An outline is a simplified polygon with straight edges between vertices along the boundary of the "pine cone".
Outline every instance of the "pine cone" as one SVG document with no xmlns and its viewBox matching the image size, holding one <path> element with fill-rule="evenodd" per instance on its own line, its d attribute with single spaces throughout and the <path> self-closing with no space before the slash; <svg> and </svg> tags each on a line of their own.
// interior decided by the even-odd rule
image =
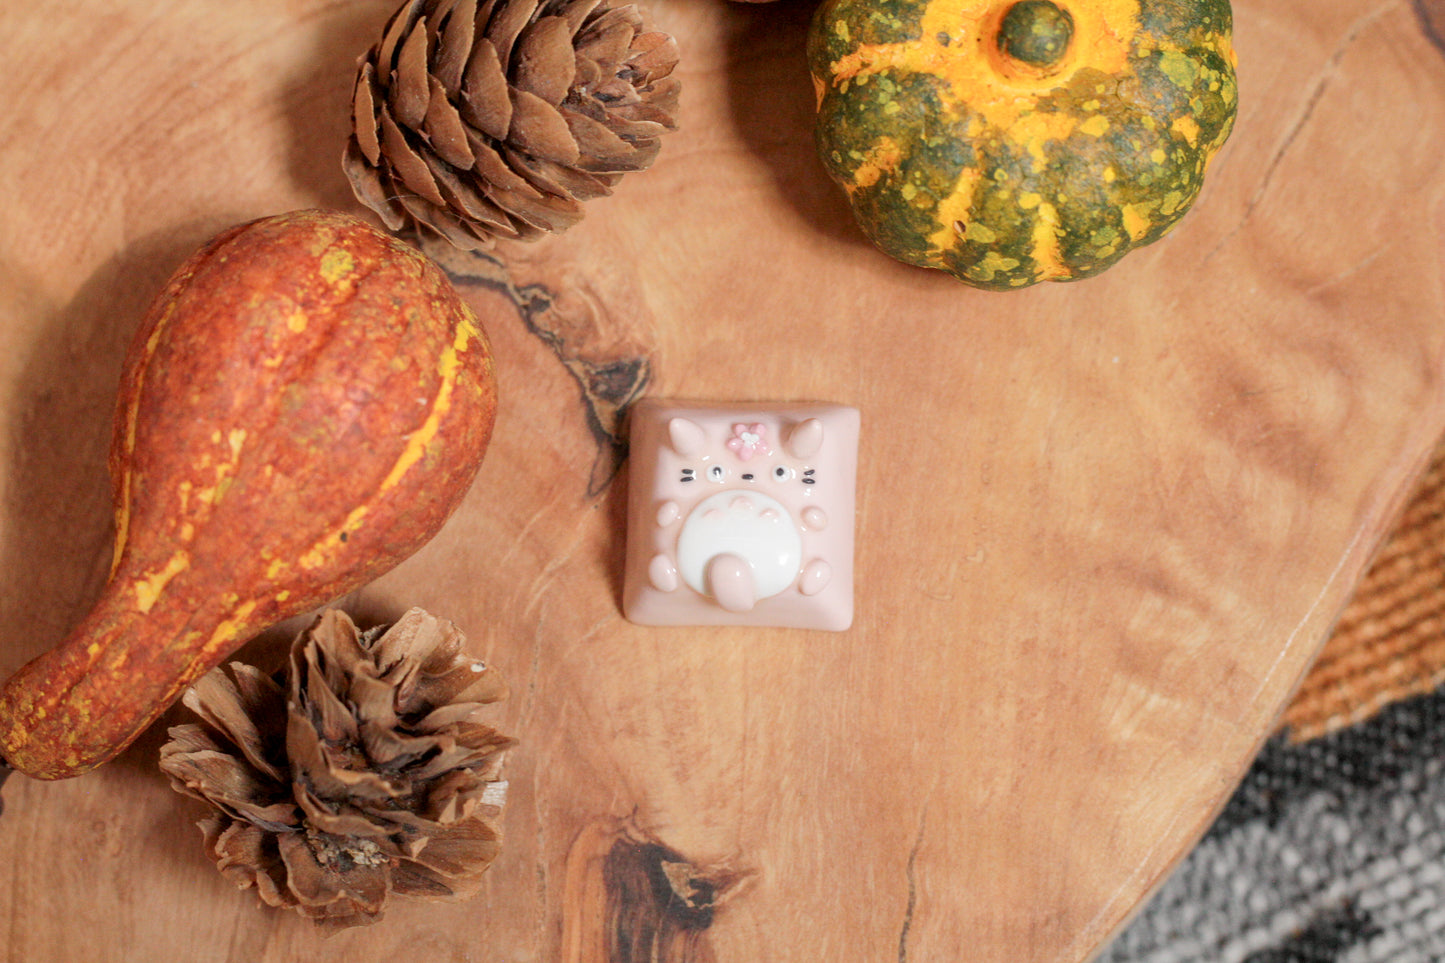
<svg viewBox="0 0 1445 963">
<path fill-rule="evenodd" d="M 658 154 L 661 134 L 673 128 L 679 85 L 670 75 L 679 58 L 674 38 L 654 30 L 636 6 L 606 7 L 595 0 L 447 0 L 410 0 L 392 16 L 379 43 L 361 60 L 354 96 L 354 130 L 343 164 L 358 199 L 379 214 L 389 229 L 428 228 L 465 250 L 489 247 L 495 238 L 532 239 L 563 230 L 581 218 L 583 201 L 610 193 L 623 173 L 646 169 Z"/>
<path fill-rule="evenodd" d="M 464 655 L 464 638 L 452 624 L 414 608 L 392 626 L 361 633 L 344 613 L 329 609 L 294 640 L 287 677 L 277 679 L 243 663 L 210 672 L 185 693 L 184 702 L 203 722 L 172 727 L 160 758 L 175 790 L 208 803 L 215 810 L 200 823 L 209 855 L 240 888 L 255 887 L 267 905 L 293 908 L 326 928 L 337 929 L 380 920 L 387 896 L 454 899 L 472 895 L 499 848 L 498 820 L 507 784 L 499 778 L 507 738 L 476 719 L 483 707 L 504 697 L 506 688 L 495 671 Z"/>
</svg>

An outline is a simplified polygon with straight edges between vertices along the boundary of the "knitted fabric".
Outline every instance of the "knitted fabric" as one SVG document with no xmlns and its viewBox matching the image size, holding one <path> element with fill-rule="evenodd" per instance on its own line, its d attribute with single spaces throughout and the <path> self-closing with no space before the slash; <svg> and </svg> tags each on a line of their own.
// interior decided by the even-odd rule
<svg viewBox="0 0 1445 963">
<path fill-rule="evenodd" d="M 1099 958 L 1107 963 L 1428 963 L 1445 960 L 1445 693 L 1437 692 L 1392 704 L 1366 722 L 1301 744 L 1280 736 L 1268 743 L 1211 830 L 1132 923 Z"/>
<path fill-rule="evenodd" d="M 1445 649 L 1445 449 L 1442 445 L 1291 705 L 1279 733 L 1266 744 L 1209 832 L 1125 930 L 1097 957 L 1101 963 L 1438 963 L 1445 960 Z"/>
</svg>

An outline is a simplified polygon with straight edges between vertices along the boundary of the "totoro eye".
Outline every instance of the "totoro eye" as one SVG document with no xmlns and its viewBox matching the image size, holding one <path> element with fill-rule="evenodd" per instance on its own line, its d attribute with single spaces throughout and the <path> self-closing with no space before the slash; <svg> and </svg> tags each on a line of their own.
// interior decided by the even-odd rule
<svg viewBox="0 0 1445 963">
<path fill-rule="evenodd" d="M 783 465 L 779 465 L 773 469 L 771 475 L 774 481 L 781 482 L 789 481 L 794 475 L 793 470 Z"/>
<path fill-rule="evenodd" d="M 714 464 L 707 469 L 706 476 L 710 482 L 721 483 L 726 478 L 726 470 L 721 464 Z"/>
</svg>

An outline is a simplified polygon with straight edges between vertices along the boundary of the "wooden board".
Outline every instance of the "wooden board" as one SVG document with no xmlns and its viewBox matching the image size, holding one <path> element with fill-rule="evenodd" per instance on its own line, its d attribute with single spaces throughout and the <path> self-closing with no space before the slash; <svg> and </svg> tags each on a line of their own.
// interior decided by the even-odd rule
<svg viewBox="0 0 1445 963">
<path fill-rule="evenodd" d="M 159 727 L 111 766 L 63 784 L 10 780 L 0 832 L 0 942 L 11 960 L 425 960 L 668 961 L 1082 961 L 1100 945 L 1198 837 L 1273 724 L 1445 424 L 1445 304 L 1440 241 L 1445 214 L 1445 54 L 1429 28 L 1437 4 L 1241 0 L 1236 9 L 1242 112 L 1198 205 L 1172 236 L 1092 281 L 990 295 L 888 260 L 863 242 L 811 153 L 811 91 L 802 57 L 808 5 L 656 0 L 652 12 L 683 48 L 681 125 L 650 172 L 629 178 L 566 236 L 484 258 L 441 253 L 494 338 L 505 401 L 492 451 L 461 512 L 425 551 L 345 604 L 362 618 L 390 618 L 414 603 L 457 622 L 514 686 L 496 721 L 514 734 L 505 848 L 479 898 L 457 906 L 394 905 L 383 924 L 324 940 L 299 918 L 263 908 L 218 875 L 199 847 L 196 806 L 172 793 L 155 766 Z M 355 207 L 339 170 L 353 66 L 391 10 L 382 2 L 74 0 L 4 7 L 0 30 L 10 96 L 0 118 L 0 190 L 8 205 L 0 251 L 0 673 L 56 643 L 100 589 L 108 553 L 107 431 L 122 351 L 145 305 L 186 252 L 232 222 L 303 206 Z M 618 615 L 622 529 L 617 410 L 638 393 L 729 400 L 832 400 L 863 410 L 856 625 L 848 632 L 640 629 Z M 603 871 L 656 879 L 661 860 L 689 867 L 696 911 L 619 898 Z M 615 936 L 652 934 L 629 954 Z"/>
</svg>

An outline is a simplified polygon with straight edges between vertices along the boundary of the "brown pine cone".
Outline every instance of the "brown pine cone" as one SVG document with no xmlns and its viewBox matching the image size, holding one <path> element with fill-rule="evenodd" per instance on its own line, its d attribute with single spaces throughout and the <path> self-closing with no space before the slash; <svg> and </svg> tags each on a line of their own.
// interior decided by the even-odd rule
<svg viewBox="0 0 1445 963">
<path fill-rule="evenodd" d="M 379 43 L 361 60 L 354 96 L 354 130 L 343 164 L 358 199 L 379 214 L 389 229 L 427 228 L 466 250 L 490 246 L 495 238 L 531 239 L 563 230 L 581 218 L 583 201 L 609 193 L 624 173 L 646 169 L 658 154 L 661 134 L 673 128 L 679 84 L 671 75 L 679 57 L 674 38 L 653 29 L 636 5 L 608 8 L 595 0 L 410 0 L 392 16 Z"/>
<path fill-rule="evenodd" d="M 361 633 L 344 613 L 329 609 L 294 640 L 287 677 L 278 680 L 250 666 L 233 662 L 230 676 L 216 668 L 187 691 L 183 701 L 203 721 L 171 728 L 160 763 L 177 791 L 208 803 L 215 810 L 201 822 L 207 853 L 240 888 L 255 887 L 267 905 L 292 908 L 330 930 L 377 921 L 388 896 L 453 899 L 472 896 L 500 847 L 498 822 L 507 784 L 499 778 L 504 752 L 511 741 L 477 719 L 481 709 L 506 695 L 498 673 L 463 653 L 464 639 L 454 625 L 414 608 L 391 627 Z"/>
</svg>

